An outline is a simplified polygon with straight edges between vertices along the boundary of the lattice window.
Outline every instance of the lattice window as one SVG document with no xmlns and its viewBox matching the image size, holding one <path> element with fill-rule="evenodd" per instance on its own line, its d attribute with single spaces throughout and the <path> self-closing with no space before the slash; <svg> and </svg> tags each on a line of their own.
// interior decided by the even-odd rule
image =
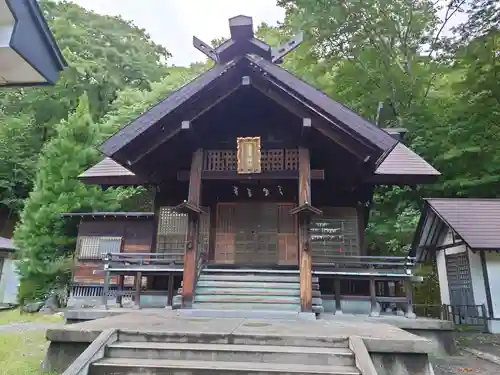
<svg viewBox="0 0 500 375">
<path fill-rule="evenodd" d="M 352 208 L 332 208 L 323 208 L 324 213 L 322 217 L 314 219 L 311 224 L 311 237 L 313 261 L 317 263 L 330 263 L 333 257 L 340 256 L 358 256 L 360 252 L 359 234 L 356 209 Z"/>
<path fill-rule="evenodd" d="M 284 169 L 287 170 L 297 170 L 299 169 L 299 165 L 298 150 L 296 149 L 289 149 L 285 150 L 285 158 Z"/>
<path fill-rule="evenodd" d="M 159 211 L 159 215 L 157 237 L 157 252 L 172 253 L 181 254 L 183 254 L 186 242 L 188 222 L 188 218 L 187 214 L 182 214 L 174 210 L 173 207 L 161 207 Z"/>
<path fill-rule="evenodd" d="M 121 247 L 122 237 L 89 236 L 79 236 L 77 243 L 77 253 L 79 259 L 102 259 L 103 256 L 108 253 L 120 253 Z"/>
<path fill-rule="evenodd" d="M 267 150 L 261 150 L 261 171 L 298 170 L 298 149 L 269 149 Z M 237 167 L 237 152 L 233 150 L 206 150 L 204 158 L 204 171 L 236 171 Z"/>
</svg>

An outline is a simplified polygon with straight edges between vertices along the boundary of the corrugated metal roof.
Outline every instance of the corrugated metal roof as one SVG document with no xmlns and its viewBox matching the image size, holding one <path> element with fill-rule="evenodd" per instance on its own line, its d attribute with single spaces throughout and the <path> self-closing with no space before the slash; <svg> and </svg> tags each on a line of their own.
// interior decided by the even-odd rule
<svg viewBox="0 0 500 375">
<path fill-rule="evenodd" d="M 78 176 L 78 178 L 101 177 L 129 176 L 135 176 L 135 174 L 116 162 L 110 158 L 108 156 L 95 165 L 88 169 Z"/>
<path fill-rule="evenodd" d="M 500 199 L 481 199 L 459 198 L 434 198 L 425 200 L 433 211 L 464 240 L 471 249 L 500 249 Z"/>
<path fill-rule="evenodd" d="M 5 250 L 16 250 L 16 248 L 14 245 L 13 241 L 10 239 L 2 237 L 0 237 L 0 249 Z"/>
<path fill-rule="evenodd" d="M 377 169 L 374 174 L 383 175 L 416 175 L 439 176 L 441 172 L 439 172 L 422 158 L 403 144 L 400 141 L 387 156 Z"/>
</svg>

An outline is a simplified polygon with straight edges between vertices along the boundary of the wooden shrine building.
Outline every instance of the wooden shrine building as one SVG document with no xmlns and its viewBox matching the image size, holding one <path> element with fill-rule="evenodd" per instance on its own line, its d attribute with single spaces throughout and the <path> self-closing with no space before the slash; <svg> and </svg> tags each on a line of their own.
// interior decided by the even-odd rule
<svg viewBox="0 0 500 375">
<path fill-rule="evenodd" d="M 213 67 L 160 102 L 106 140 L 100 147 L 105 159 L 79 176 L 84 182 L 106 186 L 145 185 L 153 191 L 154 210 L 148 213 L 103 213 L 69 214 L 81 216 L 74 287 L 98 287 L 104 283 L 106 297 L 112 288 L 127 289 L 139 299 L 142 292 L 167 295 L 169 305 L 182 280 L 182 306 L 189 307 L 198 302 L 231 302 L 231 284 L 247 271 L 268 284 L 255 289 L 256 298 L 250 299 L 248 291 L 234 301 L 260 301 L 273 290 L 274 277 L 297 279 L 297 295 L 289 300 L 277 292 L 270 306 L 297 302 L 297 309 L 311 311 L 318 292 L 335 295 L 336 310 L 340 308 L 340 295 L 371 295 L 371 304 L 391 302 L 383 294 L 375 291 L 376 282 L 410 278 L 410 265 L 406 259 L 376 259 L 367 254 L 363 238 L 376 185 L 415 185 L 434 181 L 440 173 L 403 144 L 400 138 L 405 129 L 381 129 L 278 65 L 286 55 L 300 43 L 301 35 L 274 49 L 255 37 L 251 17 L 238 16 L 229 20 L 231 38 L 214 49 L 194 37 L 194 45 L 214 61 Z M 217 299 L 213 288 L 203 294 L 199 280 L 214 281 L 211 286 L 224 288 Z M 106 259 L 103 273 L 103 255 Z"/>
</svg>

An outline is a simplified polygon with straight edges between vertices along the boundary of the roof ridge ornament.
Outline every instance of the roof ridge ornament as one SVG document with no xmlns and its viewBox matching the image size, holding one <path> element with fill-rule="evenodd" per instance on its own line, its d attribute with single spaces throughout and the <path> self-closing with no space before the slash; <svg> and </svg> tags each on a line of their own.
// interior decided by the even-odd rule
<svg viewBox="0 0 500 375">
<path fill-rule="evenodd" d="M 229 19 L 229 25 L 231 38 L 222 43 L 215 48 L 204 42 L 200 39 L 194 36 L 193 39 L 193 46 L 216 63 L 225 63 L 232 60 L 236 57 L 243 56 L 246 54 L 255 54 L 273 63 L 277 64 L 281 63 L 284 57 L 298 47 L 303 42 L 303 34 L 301 31 L 287 42 L 277 47 L 272 47 L 255 37 L 253 29 L 253 22 L 252 17 L 242 15 L 238 15 Z"/>
</svg>

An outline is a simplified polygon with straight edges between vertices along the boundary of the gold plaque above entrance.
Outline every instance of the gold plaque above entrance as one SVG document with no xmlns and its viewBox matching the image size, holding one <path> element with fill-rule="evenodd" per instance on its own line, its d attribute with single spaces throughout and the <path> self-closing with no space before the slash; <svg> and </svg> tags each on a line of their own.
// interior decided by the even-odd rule
<svg viewBox="0 0 500 375">
<path fill-rule="evenodd" d="M 261 146 L 260 137 L 238 137 L 237 140 L 237 172 L 242 174 L 259 173 L 261 172 Z"/>
</svg>

